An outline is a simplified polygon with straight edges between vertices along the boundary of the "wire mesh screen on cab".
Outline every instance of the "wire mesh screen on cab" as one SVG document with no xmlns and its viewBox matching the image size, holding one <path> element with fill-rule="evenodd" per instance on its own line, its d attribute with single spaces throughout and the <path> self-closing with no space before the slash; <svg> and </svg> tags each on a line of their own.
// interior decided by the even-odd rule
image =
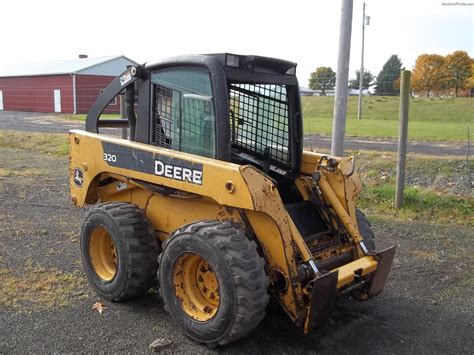
<svg viewBox="0 0 474 355">
<path fill-rule="evenodd" d="M 156 85 L 153 115 L 154 126 L 153 129 L 153 144 L 167 148 L 172 148 L 172 142 L 180 136 L 175 131 L 173 123 L 179 119 L 179 111 L 176 115 L 176 110 L 173 109 L 173 106 L 180 106 L 179 101 L 177 104 L 173 105 L 173 93 L 171 89 Z M 179 100 L 179 96 L 174 98 L 175 100 Z"/>
<path fill-rule="evenodd" d="M 171 89 L 160 85 L 154 85 L 153 134 L 152 144 L 163 147 L 182 151 L 208 157 L 215 157 L 215 121 L 213 109 L 213 103 L 211 98 L 197 94 L 187 92 L 183 90 Z"/>
<path fill-rule="evenodd" d="M 256 153 L 264 158 L 268 158 L 284 166 L 290 166 L 290 161 L 288 123 L 289 119 L 288 98 L 285 85 L 263 84 L 247 84 L 231 83 L 229 91 L 230 97 L 231 129 L 231 135 L 232 145 L 248 151 Z"/>
</svg>

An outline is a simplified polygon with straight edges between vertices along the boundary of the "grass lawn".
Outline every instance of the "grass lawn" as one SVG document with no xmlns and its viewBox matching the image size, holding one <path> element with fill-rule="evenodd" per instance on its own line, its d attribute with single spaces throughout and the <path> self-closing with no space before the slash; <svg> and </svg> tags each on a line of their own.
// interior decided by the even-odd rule
<svg viewBox="0 0 474 355">
<path fill-rule="evenodd" d="M 11 148 L 29 151 L 34 151 L 57 156 L 63 156 L 68 154 L 69 150 L 68 134 L 54 134 L 31 132 L 25 132 L 9 130 L 0 130 L 0 148 Z"/>
<path fill-rule="evenodd" d="M 428 220 L 438 223 L 447 224 L 454 222 L 462 224 L 474 225 L 474 192 L 471 187 L 472 181 L 471 173 L 474 167 L 471 162 L 466 162 L 464 158 L 449 158 L 416 154 L 409 154 L 407 159 L 404 204 L 403 208 L 397 211 L 393 207 L 395 192 L 397 154 L 392 152 L 355 151 L 357 169 L 363 185 L 362 191 L 359 201 L 359 206 L 372 214 L 382 214 L 395 219 Z"/>
<path fill-rule="evenodd" d="M 71 114 L 67 115 L 61 115 L 62 118 L 70 120 L 81 121 L 85 121 L 87 116 L 87 114 Z M 120 115 L 118 114 L 102 114 L 101 117 L 105 119 L 120 119 Z"/>
<path fill-rule="evenodd" d="M 431 140 L 463 141 L 467 140 L 467 124 L 469 124 L 472 138 L 474 130 L 474 98 L 411 98 L 410 102 L 409 115 L 409 127 L 408 134 L 410 139 Z M 371 96 L 363 98 L 363 120 L 357 120 L 357 107 L 358 97 L 353 96 L 348 99 L 346 130 L 346 135 L 366 137 L 398 137 L 399 97 L 387 97 Z M 334 97 L 303 97 L 302 102 L 305 133 L 331 134 L 333 117 Z"/>
<path fill-rule="evenodd" d="M 410 113 L 408 134 L 410 139 L 449 141 L 467 141 L 467 123 L 470 127 L 471 137 L 474 136 L 474 98 L 410 98 Z M 363 98 L 363 120 L 357 120 L 357 113 L 358 97 L 352 95 L 348 100 L 346 131 L 346 135 L 352 136 L 369 137 L 397 138 L 399 127 L 398 119 L 399 115 L 399 97 L 368 96 Z M 332 133 L 334 97 L 302 97 L 302 103 L 305 133 L 328 134 Z M 63 118 L 74 120 L 85 121 L 87 114 L 78 114 L 74 115 L 62 115 Z M 100 116 L 107 119 L 120 118 L 118 114 L 104 114 Z"/>
</svg>

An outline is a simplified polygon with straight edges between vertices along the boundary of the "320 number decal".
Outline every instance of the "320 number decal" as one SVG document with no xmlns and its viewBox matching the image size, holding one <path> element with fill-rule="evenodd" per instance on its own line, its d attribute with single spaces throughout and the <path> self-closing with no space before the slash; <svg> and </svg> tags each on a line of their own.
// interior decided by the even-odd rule
<svg viewBox="0 0 474 355">
<path fill-rule="evenodd" d="M 109 162 L 116 162 L 117 160 L 117 158 L 115 154 L 104 153 L 104 161 Z"/>
</svg>

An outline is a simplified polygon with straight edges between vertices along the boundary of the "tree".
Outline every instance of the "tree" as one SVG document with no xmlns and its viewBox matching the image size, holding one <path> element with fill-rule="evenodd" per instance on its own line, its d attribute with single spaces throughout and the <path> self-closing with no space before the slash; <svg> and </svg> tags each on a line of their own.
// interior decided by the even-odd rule
<svg viewBox="0 0 474 355">
<path fill-rule="evenodd" d="M 382 69 L 379 73 L 377 77 L 375 91 L 375 95 L 382 95 L 399 94 L 399 88 L 395 87 L 395 82 L 399 79 L 400 75 L 400 71 L 402 68 L 402 63 L 400 59 L 397 55 L 392 55 L 384 65 Z"/>
<path fill-rule="evenodd" d="M 334 71 L 329 67 L 318 67 L 315 72 L 312 72 L 309 81 L 309 85 L 310 89 L 317 90 L 322 90 L 322 96 L 326 96 L 326 90 L 330 90 L 334 88 L 335 84 L 336 75 Z"/>
<path fill-rule="evenodd" d="M 446 76 L 447 86 L 451 89 L 455 88 L 455 96 L 458 97 L 458 90 L 465 88 L 471 75 L 471 59 L 468 54 L 464 51 L 456 51 L 446 56 L 445 60 L 446 68 Z"/>
<path fill-rule="evenodd" d="M 468 81 L 467 85 L 470 90 L 470 96 L 472 97 L 474 93 L 474 60 L 471 60 L 471 75 Z"/>
<path fill-rule="evenodd" d="M 435 54 L 421 54 L 416 60 L 412 75 L 412 88 L 414 92 L 421 93 L 426 92 L 427 97 L 434 91 L 443 89 L 444 85 L 446 82 L 445 60 L 443 56 Z"/>
<path fill-rule="evenodd" d="M 375 77 L 376 76 L 372 75 L 370 71 L 364 71 L 363 76 L 363 89 L 367 89 L 371 86 L 373 85 L 373 80 L 374 82 Z M 351 89 L 359 89 L 360 74 L 360 70 L 356 70 L 356 79 L 350 80 L 349 87 Z"/>
</svg>

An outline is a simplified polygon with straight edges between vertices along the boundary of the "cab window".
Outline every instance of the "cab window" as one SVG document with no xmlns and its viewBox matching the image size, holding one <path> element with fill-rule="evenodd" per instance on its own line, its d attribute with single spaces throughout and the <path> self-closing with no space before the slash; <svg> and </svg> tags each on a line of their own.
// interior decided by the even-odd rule
<svg viewBox="0 0 474 355">
<path fill-rule="evenodd" d="M 152 114 L 153 129 L 152 142 L 155 145 L 207 157 L 214 158 L 216 154 L 215 141 L 215 133 L 216 127 L 210 75 L 206 71 L 186 70 L 167 70 L 153 73 L 151 78 L 153 99 Z"/>
</svg>

